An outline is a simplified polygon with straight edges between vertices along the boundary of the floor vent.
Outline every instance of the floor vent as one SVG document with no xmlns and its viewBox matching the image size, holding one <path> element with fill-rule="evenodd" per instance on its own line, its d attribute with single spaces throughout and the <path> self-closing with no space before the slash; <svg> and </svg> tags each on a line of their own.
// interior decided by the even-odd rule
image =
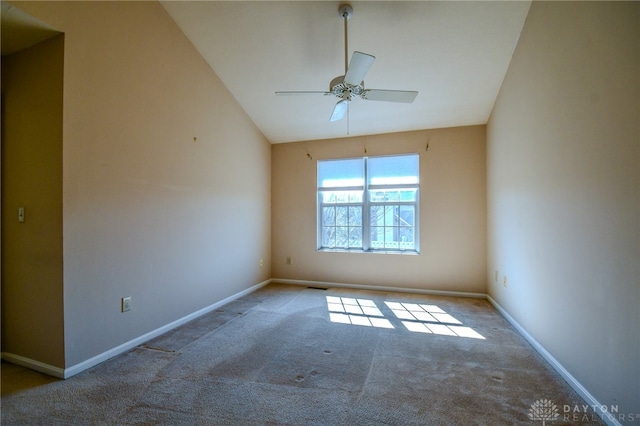
<svg viewBox="0 0 640 426">
<path fill-rule="evenodd" d="M 306 288 L 309 288 L 307 289 L 321 290 L 325 291 L 329 289 L 328 288 L 318 287 L 314 287 L 310 286 Z"/>
</svg>

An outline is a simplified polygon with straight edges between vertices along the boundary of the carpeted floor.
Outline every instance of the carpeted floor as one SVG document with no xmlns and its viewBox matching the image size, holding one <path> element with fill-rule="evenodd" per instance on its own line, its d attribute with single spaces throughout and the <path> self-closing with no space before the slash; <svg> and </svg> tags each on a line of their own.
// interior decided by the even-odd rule
<svg viewBox="0 0 640 426">
<path fill-rule="evenodd" d="M 2 373 L 1 425 L 155 425 L 256 425 L 275 424 L 308 425 L 533 425 L 553 420 L 550 424 L 576 424 L 575 419 L 564 419 L 563 407 L 586 404 L 525 341 L 486 300 L 332 288 L 325 290 L 278 284 L 272 284 L 68 380 L 54 380 L 3 362 Z M 594 414 L 581 417 L 579 424 L 602 424 Z"/>
</svg>

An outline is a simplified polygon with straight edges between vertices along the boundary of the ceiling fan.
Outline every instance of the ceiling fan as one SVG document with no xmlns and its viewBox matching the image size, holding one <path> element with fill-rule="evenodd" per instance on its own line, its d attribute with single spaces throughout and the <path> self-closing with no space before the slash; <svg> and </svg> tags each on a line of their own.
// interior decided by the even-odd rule
<svg viewBox="0 0 640 426">
<path fill-rule="evenodd" d="M 274 93 L 278 96 L 297 95 L 311 95 L 318 94 L 326 96 L 333 95 L 341 99 L 335 106 L 330 119 L 331 122 L 340 120 L 344 117 L 353 96 L 358 96 L 365 100 L 412 103 L 417 95 L 418 91 L 408 91 L 373 89 L 365 89 L 363 78 L 375 60 L 374 56 L 354 50 L 350 63 L 348 60 L 348 26 L 347 22 L 353 15 L 353 9 L 349 4 L 339 6 L 339 15 L 344 19 L 345 49 L 345 75 L 336 77 L 330 82 L 329 91 L 278 91 Z"/>
</svg>

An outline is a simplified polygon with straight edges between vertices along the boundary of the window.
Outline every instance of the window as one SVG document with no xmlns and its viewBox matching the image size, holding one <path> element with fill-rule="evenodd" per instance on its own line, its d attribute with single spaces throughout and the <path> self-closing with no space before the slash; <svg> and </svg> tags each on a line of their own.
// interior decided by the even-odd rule
<svg viewBox="0 0 640 426">
<path fill-rule="evenodd" d="M 318 161 L 317 178 L 318 213 L 318 250 L 332 249 L 374 251 L 419 251 L 418 225 L 419 187 L 419 154 L 371 157 Z"/>
</svg>

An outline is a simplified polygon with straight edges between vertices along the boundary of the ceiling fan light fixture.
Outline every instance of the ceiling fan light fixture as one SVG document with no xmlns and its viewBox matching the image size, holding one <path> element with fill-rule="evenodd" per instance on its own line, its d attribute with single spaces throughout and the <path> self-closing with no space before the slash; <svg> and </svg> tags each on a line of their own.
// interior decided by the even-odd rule
<svg viewBox="0 0 640 426">
<path fill-rule="evenodd" d="M 371 89 L 364 89 L 364 78 L 375 60 L 375 56 L 354 50 L 350 63 L 348 59 L 348 30 L 347 21 L 353 17 L 353 8 L 347 4 L 342 4 L 339 8 L 339 13 L 344 22 L 345 74 L 335 78 L 330 82 L 329 91 L 321 92 L 306 92 L 296 91 L 276 92 L 276 95 L 314 94 L 333 95 L 341 99 L 335 106 L 329 122 L 339 121 L 344 117 L 353 95 L 365 100 L 408 103 L 413 102 L 418 93 L 417 91 L 406 91 Z"/>
<path fill-rule="evenodd" d="M 350 97 L 345 97 L 336 104 L 330 119 L 330 122 L 338 121 L 344 118 L 346 112 L 351 99 Z"/>
</svg>

